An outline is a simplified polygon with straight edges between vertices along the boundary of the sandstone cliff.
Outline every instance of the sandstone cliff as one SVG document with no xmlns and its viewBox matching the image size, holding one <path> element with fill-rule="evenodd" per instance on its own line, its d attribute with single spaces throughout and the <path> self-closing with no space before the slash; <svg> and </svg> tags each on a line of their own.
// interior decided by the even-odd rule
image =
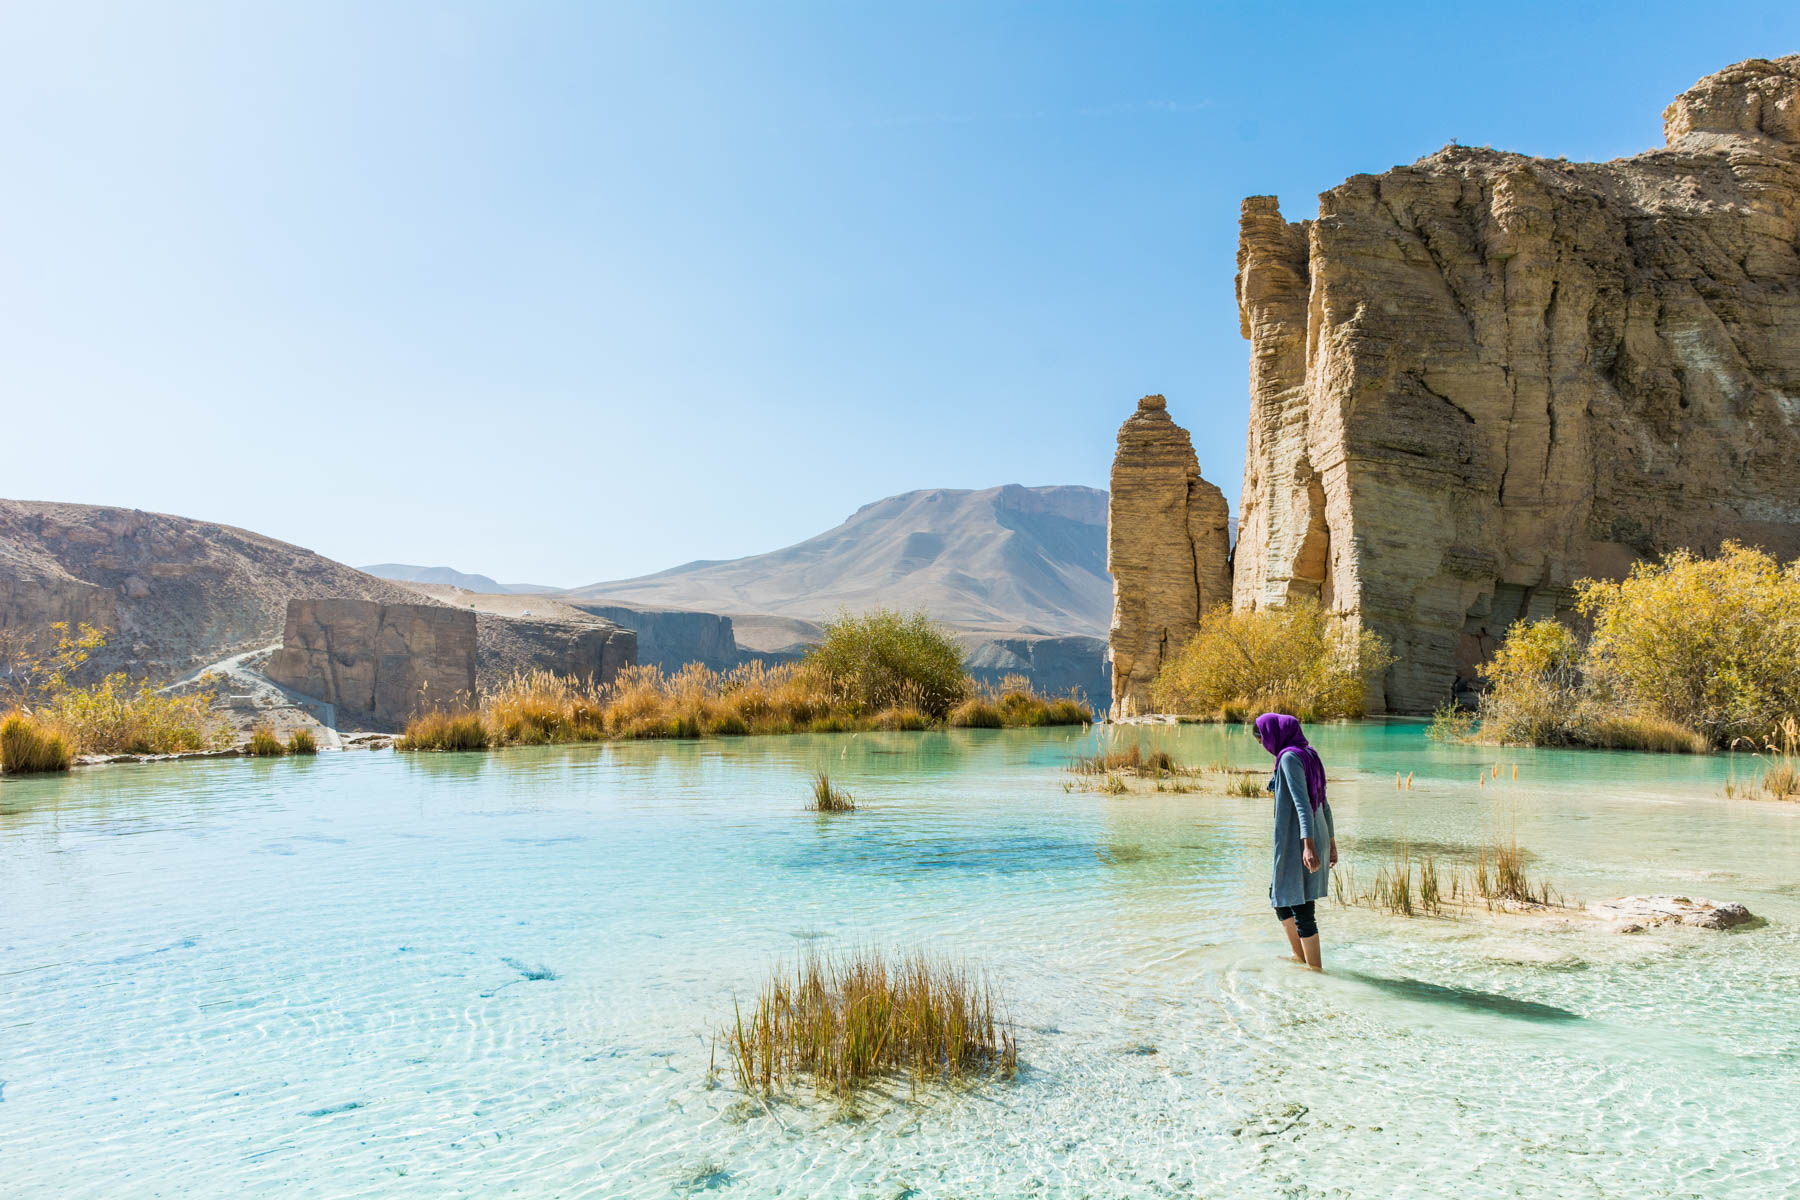
<svg viewBox="0 0 1800 1200">
<path fill-rule="evenodd" d="M 1110 487 L 1107 566 L 1114 579 L 1115 605 L 1110 634 L 1112 716 L 1123 717 L 1150 711 L 1149 688 L 1167 656 L 1178 650 L 1195 631 L 1205 608 L 1230 601 L 1232 586 L 1227 504 L 1219 488 L 1202 479 L 1189 435 L 1168 417 L 1164 396 L 1145 396 L 1120 428 Z"/>
<path fill-rule="evenodd" d="M 1704 79 L 1664 112 L 1666 147 L 1610 163 L 1581 164 L 1457 146 L 1379 176 L 1358 176 L 1321 196 L 1317 220 L 1288 224 L 1270 196 L 1244 202 L 1237 285 L 1243 332 L 1251 343 L 1251 407 L 1233 602 L 1248 609 L 1308 596 L 1387 637 L 1399 658 L 1370 700 L 1398 711 L 1426 711 L 1467 680 L 1513 620 L 1565 611 L 1576 579 L 1621 574 L 1633 561 L 1682 546 L 1710 552 L 1725 537 L 1754 542 L 1789 557 L 1800 549 L 1800 105 L 1800 56 L 1744 62 Z"/>
<path fill-rule="evenodd" d="M 471 703 L 476 695 L 477 614 L 434 603 L 385 604 L 356 599 L 295 599 L 288 604 L 282 647 L 268 660 L 263 673 L 274 682 L 338 706 L 338 724 L 397 726 L 422 708 Z"/>
</svg>

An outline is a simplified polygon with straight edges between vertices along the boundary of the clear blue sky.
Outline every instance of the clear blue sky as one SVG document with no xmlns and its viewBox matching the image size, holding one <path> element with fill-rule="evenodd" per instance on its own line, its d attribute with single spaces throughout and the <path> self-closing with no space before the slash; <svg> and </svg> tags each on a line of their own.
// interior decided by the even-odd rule
<svg viewBox="0 0 1800 1200">
<path fill-rule="evenodd" d="M 7 496 L 135 506 L 244 525 L 354 563 L 398 559 L 568 586 L 773 548 L 825 529 L 865 502 L 914 487 L 1106 482 L 1115 429 L 1141 393 L 1160 390 L 1194 435 L 1204 471 L 1235 500 L 1242 466 L 1247 375 L 1232 290 L 1238 204 L 1245 194 L 1277 193 L 1290 220 L 1314 214 L 1320 190 L 1460 142 L 1587 160 L 1660 145 L 1660 109 L 1698 77 L 1738 59 L 1800 51 L 1800 6 L 1785 4 L 1328 5 L 791 3 L 22 3 L 0 2 L 0 379 Z"/>
</svg>

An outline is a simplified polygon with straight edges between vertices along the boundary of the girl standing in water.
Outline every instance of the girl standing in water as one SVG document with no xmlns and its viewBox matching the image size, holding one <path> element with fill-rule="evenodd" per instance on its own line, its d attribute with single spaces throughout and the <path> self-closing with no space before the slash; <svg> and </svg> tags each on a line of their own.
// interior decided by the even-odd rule
<svg viewBox="0 0 1800 1200">
<path fill-rule="evenodd" d="M 1288 937 L 1294 959 L 1316 970 L 1322 970 L 1321 950 L 1313 903 L 1329 894 L 1329 869 L 1338 859 L 1330 807 L 1326 800 L 1326 781 L 1321 759 L 1305 738 L 1298 719 L 1288 714 L 1266 713 L 1258 717 L 1253 726 L 1258 741 L 1277 761 L 1269 786 L 1274 794 L 1274 859 L 1270 899 Z M 1321 856 L 1318 846 L 1328 845 L 1328 856 Z"/>
</svg>

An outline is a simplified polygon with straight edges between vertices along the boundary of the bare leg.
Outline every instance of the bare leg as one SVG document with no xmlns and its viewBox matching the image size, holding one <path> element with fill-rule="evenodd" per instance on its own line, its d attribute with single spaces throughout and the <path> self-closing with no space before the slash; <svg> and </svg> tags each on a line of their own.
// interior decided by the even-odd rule
<svg viewBox="0 0 1800 1200">
<path fill-rule="evenodd" d="M 1319 936 L 1316 934 L 1310 938 L 1297 939 L 1301 952 L 1300 956 L 1313 971 L 1322 971 L 1321 945 Z M 1290 930 L 1290 940 L 1296 940 L 1296 935 Z"/>
<path fill-rule="evenodd" d="M 1297 962 L 1306 962 L 1302 942 L 1298 935 L 1295 920 L 1290 917 L 1281 922 L 1291 948 L 1293 960 Z"/>
</svg>

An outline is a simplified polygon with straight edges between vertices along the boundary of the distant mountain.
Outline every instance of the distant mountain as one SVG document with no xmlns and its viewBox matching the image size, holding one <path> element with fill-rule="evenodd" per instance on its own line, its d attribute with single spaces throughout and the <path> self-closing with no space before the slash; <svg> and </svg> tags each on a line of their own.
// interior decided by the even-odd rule
<svg viewBox="0 0 1800 1200">
<path fill-rule="evenodd" d="M 834 529 L 787 548 L 735 560 L 695 562 L 647 576 L 580 587 L 558 595 L 572 602 L 604 600 L 643 606 L 737 614 L 765 614 L 813 621 L 878 605 L 901 609 L 926 608 L 935 619 L 970 629 L 1103 636 L 1110 622 L 1113 589 L 1105 568 L 1107 493 L 1086 486 L 1004 486 L 979 490 L 935 489 L 910 492 L 866 505 Z"/>
<path fill-rule="evenodd" d="M 540 594 L 560 590 L 552 587 L 527 584 L 502 584 L 485 575 L 467 573 L 443 566 L 432 567 L 397 563 L 381 563 L 358 568 L 369 574 L 395 581 L 459 587 L 467 591 L 488 594 Z"/>
</svg>

